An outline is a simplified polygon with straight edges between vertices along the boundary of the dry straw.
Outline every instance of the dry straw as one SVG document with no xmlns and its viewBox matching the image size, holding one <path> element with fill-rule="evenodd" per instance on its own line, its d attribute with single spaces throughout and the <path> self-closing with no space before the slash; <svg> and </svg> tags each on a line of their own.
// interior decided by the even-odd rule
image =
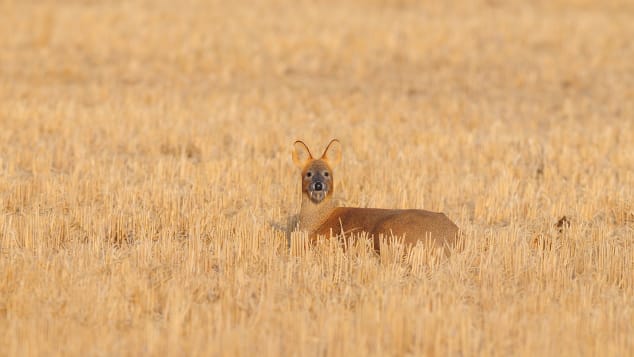
<svg viewBox="0 0 634 357">
<path fill-rule="evenodd" d="M 178 1 L 76 2 L 0 1 L 0 351 L 0 355 L 467 355 L 582 355 L 625 356 L 634 354 L 634 245 L 634 124 L 633 69 L 634 8 L 630 2 L 555 1 L 538 3 L 373 1 L 331 2 L 238 2 Z M 344 250 L 332 240 L 309 247 L 301 233 L 289 231 L 299 207 L 299 179 L 291 159 L 292 142 L 299 138 L 316 147 L 337 136 L 343 144 L 343 162 L 336 174 L 338 198 L 345 204 L 364 207 L 419 208 L 446 212 L 466 233 L 463 252 L 444 260 L 422 249 L 407 251 L 393 244 L 378 258 L 362 238 Z"/>
</svg>

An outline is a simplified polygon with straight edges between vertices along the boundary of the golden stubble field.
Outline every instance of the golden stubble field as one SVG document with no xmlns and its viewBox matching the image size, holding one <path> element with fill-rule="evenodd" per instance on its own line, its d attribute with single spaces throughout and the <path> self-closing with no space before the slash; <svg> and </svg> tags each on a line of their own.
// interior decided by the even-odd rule
<svg viewBox="0 0 634 357">
<path fill-rule="evenodd" d="M 630 2 L 555 1 L 529 2 L 470 1 L 421 3 L 413 1 L 252 1 L 86 1 L 0 1 L 0 355 L 290 355 L 582 355 L 625 356 L 634 354 L 634 60 L 634 5 Z M 397 247 L 376 258 L 362 242 L 345 252 L 331 241 L 307 249 L 300 233 L 289 233 L 289 223 L 299 208 L 299 178 L 291 159 L 292 141 L 302 138 L 319 152 L 333 136 L 342 140 L 344 161 L 335 173 L 338 197 L 347 205 L 394 208 L 413 207 L 446 212 L 465 232 L 464 252 L 443 260 L 416 249 L 403 259 Z"/>
</svg>

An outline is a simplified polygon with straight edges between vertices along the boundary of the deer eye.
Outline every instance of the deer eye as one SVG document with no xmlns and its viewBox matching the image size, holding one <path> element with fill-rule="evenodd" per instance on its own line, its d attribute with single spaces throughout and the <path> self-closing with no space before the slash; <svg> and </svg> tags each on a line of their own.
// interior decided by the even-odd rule
<svg viewBox="0 0 634 357">
<path fill-rule="evenodd" d="M 311 177 L 312 176 L 312 172 L 307 172 L 306 175 L 306 177 Z"/>
<path fill-rule="evenodd" d="M 329 172 L 325 171 L 323 175 L 326 177 L 330 176 L 329 175 Z"/>
</svg>

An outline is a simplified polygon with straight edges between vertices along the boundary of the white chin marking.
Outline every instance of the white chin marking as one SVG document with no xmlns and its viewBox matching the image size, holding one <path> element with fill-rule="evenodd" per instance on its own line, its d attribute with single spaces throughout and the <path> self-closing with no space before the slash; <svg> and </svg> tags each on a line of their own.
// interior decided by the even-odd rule
<svg viewBox="0 0 634 357">
<path fill-rule="evenodd" d="M 311 191 L 310 193 L 309 191 L 309 196 L 313 202 L 318 203 L 320 202 L 326 197 L 327 191 Z"/>
</svg>

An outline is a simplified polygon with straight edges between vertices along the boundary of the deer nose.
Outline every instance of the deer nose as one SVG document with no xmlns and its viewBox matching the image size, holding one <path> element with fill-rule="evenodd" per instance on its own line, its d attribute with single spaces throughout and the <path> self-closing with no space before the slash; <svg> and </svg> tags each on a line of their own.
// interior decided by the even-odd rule
<svg viewBox="0 0 634 357">
<path fill-rule="evenodd" d="M 314 190 L 317 191 L 321 191 L 323 190 L 323 186 L 321 182 L 316 182 L 314 186 Z"/>
</svg>

